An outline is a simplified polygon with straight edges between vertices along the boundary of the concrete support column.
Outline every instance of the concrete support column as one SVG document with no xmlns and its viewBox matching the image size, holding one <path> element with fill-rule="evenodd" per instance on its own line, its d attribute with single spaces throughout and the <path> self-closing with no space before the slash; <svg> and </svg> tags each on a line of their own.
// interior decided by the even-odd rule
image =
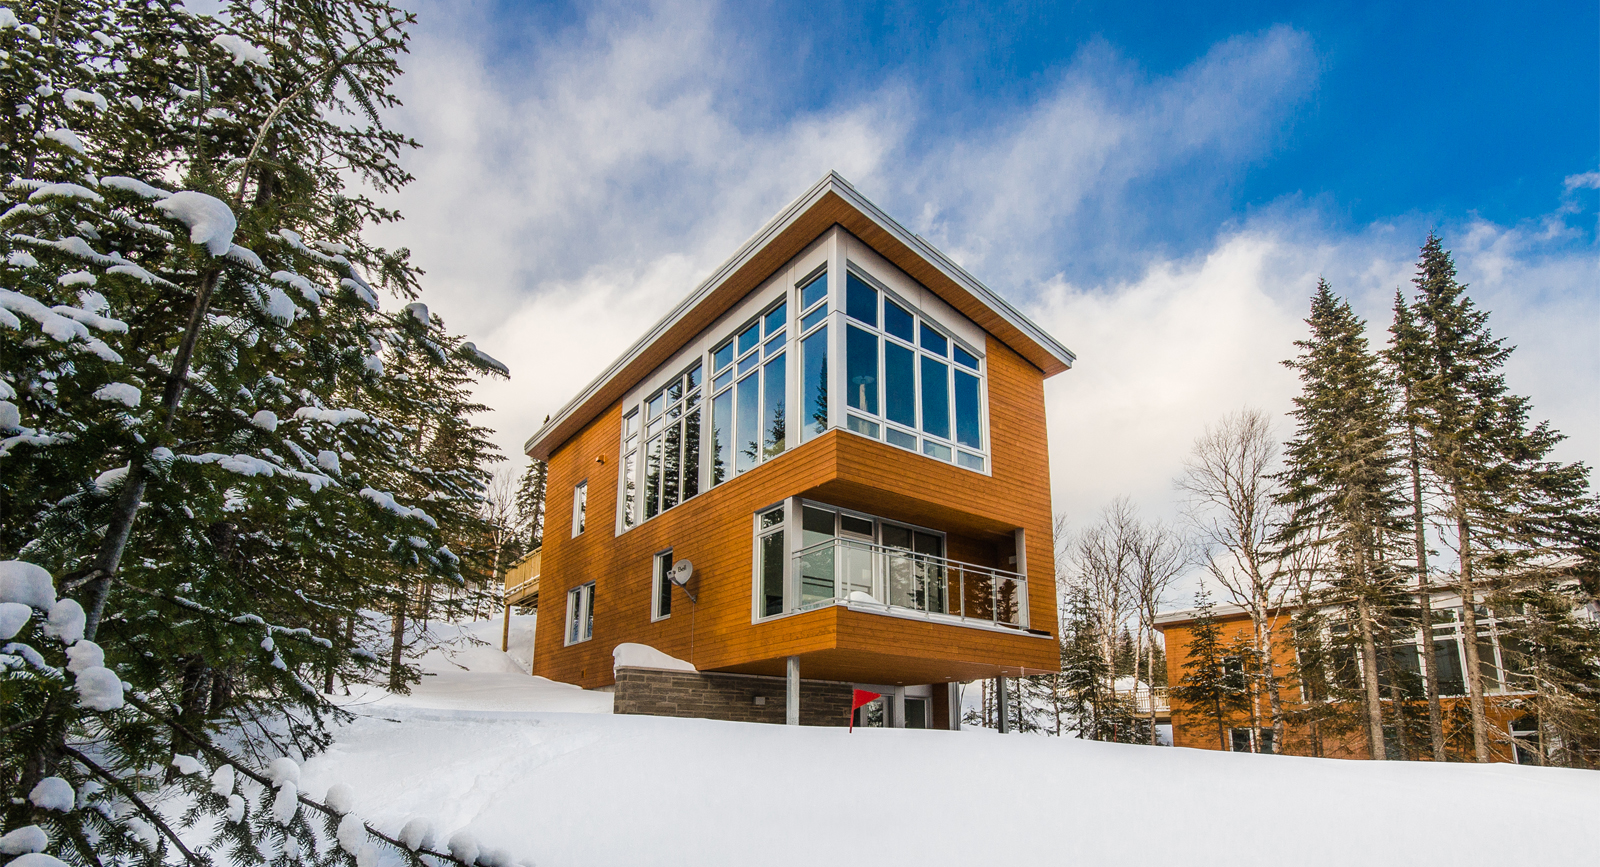
<svg viewBox="0 0 1600 867">
<path fill-rule="evenodd" d="M 788 656 L 787 661 L 786 692 L 786 724 L 796 726 L 800 725 L 800 687 L 799 656 Z"/>
<path fill-rule="evenodd" d="M 998 720 L 999 732 L 1003 734 L 1011 732 L 1011 723 L 1009 718 L 1010 706 L 1009 688 L 1007 678 L 1003 675 L 996 678 Z"/>
<path fill-rule="evenodd" d="M 895 728 L 905 728 L 906 690 L 904 686 L 894 686 L 892 697 L 892 719 L 891 726 Z"/>
<path fill-rule="evenodd" d="M 961 721 L 962 705 L 961 701 L 962 689 L 962 684 L 958 682 L 952 682 L 948 684 L 947 695 L 949 710 L 949 731 L 959 731 L 961 727 Z"/>
</svg>

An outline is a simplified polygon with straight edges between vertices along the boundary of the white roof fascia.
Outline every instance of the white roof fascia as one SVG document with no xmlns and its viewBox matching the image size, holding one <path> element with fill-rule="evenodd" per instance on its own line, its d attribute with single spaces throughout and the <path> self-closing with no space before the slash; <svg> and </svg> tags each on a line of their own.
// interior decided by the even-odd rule
<svg viewBox="0 0 1600 867">
<path fill-rule="evenodd" d="M 982 283 L 919 236 L 908 230 L 856 191 L 852 184 L 835 171 L 831 171 L 776 215 L 647 332 L 547 421 L 523 444 L 525 454 L 547 432 L 561 424 L 717 288 L 803 213 L 830 191 L 836 193 L 988 306 L 1003 319 L 1032 339 L 1069 368 L 1075 361 L 1076 355 Z"/>
</svg>

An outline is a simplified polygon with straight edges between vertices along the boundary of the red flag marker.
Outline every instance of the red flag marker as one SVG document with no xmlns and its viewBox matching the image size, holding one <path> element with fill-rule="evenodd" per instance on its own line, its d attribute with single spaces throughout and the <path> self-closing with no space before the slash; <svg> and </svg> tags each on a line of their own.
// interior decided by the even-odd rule
<svg viewBox="0 0 1600 867">
<path fill-rule="evenodd" d="M 853 692 L 853 704 L 850 713 L 850 718 L 849 731 L 853 733 L 853 723 L 855 711 L 864 706 L 881 697 L 881 694 L 863 690 L 855 689 Z"/>
</svg>

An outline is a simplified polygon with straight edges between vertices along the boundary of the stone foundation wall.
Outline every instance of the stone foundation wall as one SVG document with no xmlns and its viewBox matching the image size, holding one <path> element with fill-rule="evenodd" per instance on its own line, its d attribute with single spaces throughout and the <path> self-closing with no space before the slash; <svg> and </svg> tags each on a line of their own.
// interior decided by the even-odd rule
<svg viewBox="0 0 1600 867">
<path fill-rule="evenodd" d="M 783 724 L 786 718 L 786 682 L 784 678 L 708 672 L 693 672 L 621 667 L 615 674 L 613 713 Z M 802 679 L 800 691 L 800 724 L 814 726 L 848 726 L 853 684 Z"/>
</svg>

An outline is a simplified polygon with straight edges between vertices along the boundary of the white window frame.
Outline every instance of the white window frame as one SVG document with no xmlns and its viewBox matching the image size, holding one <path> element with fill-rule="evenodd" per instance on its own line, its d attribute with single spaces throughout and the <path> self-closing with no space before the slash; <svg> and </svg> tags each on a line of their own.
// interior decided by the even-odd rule
<svg viewBox="0 0 1600 867">
<path fill-rule="evenodd" d="M 673 561 L 673 549 L 669 548 L 654 554 L 652 558 L 651 605 L 651 621 L 655 622 L 671 617 L 671 589 L 673 585 L 669 576 Z M 667 602 L 667 611 L 660 610 L 664 595 Z M 663 559 L 667 565 L 663 569 Z"/>
<path fill-rule="evenodd" d="M 591 581 L 568 590 L 566 617 L 564 624 L 564 646 L 570 646 L 588 641 L 593 638 L 595 582 Z"/>
<path fill-rule="evenodd" d="M 572 537 L 577 538 L 584 533 L 586 524 L 587 486 L 587 478 L 574 486 L 573 493 L 572 520 Z"/>
</svg>

